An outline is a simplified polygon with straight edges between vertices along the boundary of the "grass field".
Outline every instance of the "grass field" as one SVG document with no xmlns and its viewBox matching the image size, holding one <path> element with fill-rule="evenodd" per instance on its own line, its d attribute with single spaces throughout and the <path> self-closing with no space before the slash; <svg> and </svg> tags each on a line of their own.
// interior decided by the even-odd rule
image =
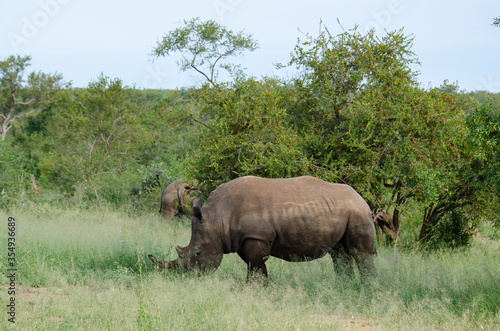
<svg viewBox="0 0 500 331">
<path fill-rule="evenodd" d="M 405 252 L 379 247 L 376 262 L 378 275 L 366 283 L 336 275 L 330 258 L 326 257 L 312 262 L 290 263 L 273 258 L 267 262 L 271 285 L 245 284 L 246 266 L 236 254 L 226 255 L 220 268 L 215 272 L 201 277 L 191 274 L 177 274 L 155 269 L 146 257 L 149 252 L 162 259 L 176 259 L 174 245 L 187 245 L 190 235 L 189 219 L 176 219 L 168 223 L 155 214 L 136 216 L 110 210 L 103 215 L 99 210 L 67 209 L 35 205 L 9 214 L 0 211 L 0 242 L 3 246 L 2 270 L 7 270 L 7 218 L 12 215 L 16 220 L 16 325 L 19 330 L 35 329 L 48 330 L 257 330 L 326 330 L 337 329 L 360 330 L 498 330 L 500 326 L 500 246 L 498 241 L 476 238 L 469 249 L 431 253 L 412 251 Z M 3 271 L 2 285 L 0 330 L 12 328 L 7 313 L 9 279 Z"/>
</svg>

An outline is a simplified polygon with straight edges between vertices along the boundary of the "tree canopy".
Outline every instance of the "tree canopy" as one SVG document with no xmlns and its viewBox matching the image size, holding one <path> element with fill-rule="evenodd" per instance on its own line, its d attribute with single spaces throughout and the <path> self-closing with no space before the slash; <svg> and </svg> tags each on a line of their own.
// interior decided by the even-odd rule
<svg viewBox="0 0 500 331">
<path fill-rule="evenodd" d="M 209 190 L 221 183 L 239 176 L 252 174 L 267 177 L 285 177 L 308 174 L 331 181 L 349 184 L 359 191 L 373 208 L 376 226 L 392 240 L 400 243 L 401 215 L 409 203 L 417 203 L 423 207 L 419 233 L 414 235 L 422 242 L 432 240 L 446 223 L 458 229 L 456 235 L 470 238 L 462 230 L 474 226 L 473 218 L 457 217 L 457 213 L 466 213 L 479 205 L 478 173 L 473 170 L 474 147 L 466 140 L 465 115 L 473 110 L 476 104 L 457 90 L 457 86 L 445 84 L 441 87 L 429 90 L 422 89 L 417 81 L 418 72 L 413 68 L 420 63 L 411 49 L 413 37 L 405 35 L 402 30 L 387 33 L 383 36 L 377 36 L 374 30 L 362 35 L 356 28 L 334 36 L 325 27 L 316 38 L 308 35 L 304 41 L 299 40 L 290 62 L 301 71 L 291 84 L 270 79 L 259 81 L 245 79 L 213 89 L 208 86 L 201 90 L 199 99 L 206 124 L 201 130 L 203 144 L 190 164 L 190 174 L 206 184 Z"/>
<path fill-rule="evenodd" d="M 137 115 L 138 109 L 131 101 L 130 90 L 123 86 L 121 79 L 112 79 L 102 75 L 95 81 L 90 82 L 86 89 L 68 90 L 63 93 L 60 98 L 60 104 L 64 109 L 55 120 L 51 128 L 52 136 L 64 143 L 55 147 L 59 167 L 63 177 L 69 179 L 73 182 L 87 185 L 92 188 L 99 201 L 97 185 L 102 174 L 118 172 L 124 170 L 124 159 L 130 157 L 129 151 L 134 148 L 142 130 L 139 124 Z M 61 126 L 65 130 L 60 130 Z"/>
<path fill-rule="evenodd" d="M 218 81 L 219 68 L 227 71 L 231 76 L 235 77 L 242 74 L 240 66 L 229 62 L 227 58 L 239 55 L 246 51 L 252 51 L 258 48 L 258 43 L 253 39 L 251 35 L 244 33 L 243 31 L 236 33 L 219 24 L 215 20 L 201 21 L 198 17 L 184 22 L 184 26 L 165 34 L 154 49 L 152 55 L 157 58 L 161 56 L 165 56 L 175 52 L 180 52 L 182 58 L 178 63 L 181 71 L 194 70 L 203 75 L 210 84 L 217 87 Z"/>
<path fill-rule="evenodd" d="M 493 21 L 492 25 L 498 27 L 500 27 L 500 17 L 497 17 L 493 19 Z"/>
<path fill-rule="evenodd" d="M 59 74 L 47 74 L 40 72 L 32 72 L 25 76 L 25 70 L 30 64 L 31 56 L 10 56 L 0 62 L 0 134 L 1 140 L 5 140 L 8 131 L 12 128 L 13 122 L 29 115 L 34 114 L 44 108 L 44 101 L 48 96 L 61 87 L 62 76 Z"/>
</svg>

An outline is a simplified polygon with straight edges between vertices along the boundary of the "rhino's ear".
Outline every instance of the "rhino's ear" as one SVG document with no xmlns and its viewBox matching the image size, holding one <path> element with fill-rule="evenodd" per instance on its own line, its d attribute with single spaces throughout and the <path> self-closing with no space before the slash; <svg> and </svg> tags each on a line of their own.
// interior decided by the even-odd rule
<svg viewBox="0 0 500 331">
<path fill-rule="evenodd" d="M 202 199 L 198 197 L 192 200 L 191 205 L 193 213 L 193 215 L 201 220 L 201 215 Z"/>
</svg>

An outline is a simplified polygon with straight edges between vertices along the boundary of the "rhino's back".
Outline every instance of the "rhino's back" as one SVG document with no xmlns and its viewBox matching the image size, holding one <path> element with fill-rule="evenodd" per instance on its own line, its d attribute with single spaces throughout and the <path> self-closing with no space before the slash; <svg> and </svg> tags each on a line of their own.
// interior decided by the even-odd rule
<svg viewBox="0 0 500 331">
<path fill-rule="evenodd" d="M 280 208 L 292 210 L 303 209 L 310 213 L 317 209 L 327 212 L 356 208 L 369 209 L 366 203 L 356 191 L 347 185 L 329 183 L 314 177 L 306 176 L 291 178 L 270 179 L 251 176 L 244 176 L 221 185 L 212 193 L 207 201 L 206 205 L 217 209 L 221 216 L 227 212 L 242 214 L 260 212 L 270 212 Z"/>
<path fill-rule="evenodd" d="M 177 179 L 168 185 L 167 188 L 169 190 L 175 190 L 179 188 L 183 183 L 184 185 L 184 180 L 182 179 Z"/>
<path fill-rule="evenodd" d="M 291 250 L 295 252 L 299 250 L 305 251 L 338 242 L 346 230 L 348 219 L 354 219 L 358 222 L 370 222 L 370 209 L 364 200 L 348 185 L 329 183 L 313 177 L 305 176 L 296 178 L 278 179 L 267 179 L 250 176 L 239 178 L 219 186 L 210 196 L 204 208 L 204 213 L 210 213 L 210 219 L 225 222 L 226 235 L 231 238 L 232 251 L 237 251 L 238 246 L 245 240 L 250 238 L 268 241 L 278 249 L 282 251 Z"/>
</svg>

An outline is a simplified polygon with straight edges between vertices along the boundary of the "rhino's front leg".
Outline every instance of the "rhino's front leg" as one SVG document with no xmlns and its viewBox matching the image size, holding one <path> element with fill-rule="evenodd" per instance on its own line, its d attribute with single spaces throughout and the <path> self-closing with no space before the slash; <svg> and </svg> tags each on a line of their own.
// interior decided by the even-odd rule
<svg viewBox="0 0 500 331">
<path fill-rule="evenodd" d="M 242 249 L 238 253 L 241 258 L 247 263 L 247 282 L 248 282 L 257 277 L 264 277 L 266 280 L 268 277 L 267 269 L 265 263 L 270 256 L 270 248 L 269 244 L 259 240 L 247 239 L 243 244 Z"/>
</svg>

